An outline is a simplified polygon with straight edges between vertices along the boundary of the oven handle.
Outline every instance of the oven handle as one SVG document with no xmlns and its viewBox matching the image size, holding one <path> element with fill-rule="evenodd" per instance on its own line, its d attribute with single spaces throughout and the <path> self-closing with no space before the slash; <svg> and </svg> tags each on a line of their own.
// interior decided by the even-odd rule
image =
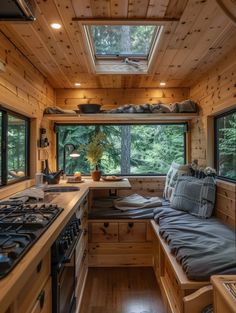
<svg viewBox="0 0 236 313">
<path fill-rule="evenodd" d="M 81 231 L 76 238 L 72 246 L 69 251 L 69 254 L 65 256 L 64 261 L 63 259 L 63 264 L 70 263 L 72 257 L 77 244 L 82 234 L 82 231 Z"/>
</svg>

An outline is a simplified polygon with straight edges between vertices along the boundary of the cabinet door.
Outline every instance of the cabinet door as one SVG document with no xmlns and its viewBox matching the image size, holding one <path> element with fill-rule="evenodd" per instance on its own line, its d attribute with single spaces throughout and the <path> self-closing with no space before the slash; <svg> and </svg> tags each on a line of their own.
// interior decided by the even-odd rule
<svg viewBox="0 0 236 313">
<path fill-rule="evenodd" d="M 146 240 L 146 223 L 144 222 L 120 222 L 119 225 L 119 241 L 122 242 L 145 242 Z"/>
<path fill-rule="evenodd" d="M 108 222 L 93 222 L 89 224 L 89 241 L 92 242 L 118 242 L 118 223 Z"/>
<path fill-rule="evenodd" d="M 50 255 L 50 251 L 49 251 L 42 260 L 41 260 L 36 268 L 27 282 L 23 287 L 17 298 L 17 313 L 28 313 L 33 306 L 40 292 L 48 279 L 50 275 L 51 268 Z"/>
<path fill-rule="evenodd" d="M 52 308 L 51 285 L 51 279 L 48 279 L 47 283 L 38 296 L 37 300 L 31 312 L 29 313 L 51 313 Z"/>
</svg>

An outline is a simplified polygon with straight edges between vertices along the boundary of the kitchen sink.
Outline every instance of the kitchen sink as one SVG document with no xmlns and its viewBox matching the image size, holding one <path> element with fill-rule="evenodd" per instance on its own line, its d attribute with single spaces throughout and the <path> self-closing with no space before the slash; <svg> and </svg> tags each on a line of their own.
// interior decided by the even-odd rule
<svg viewBox="0 0 236 313">
<path fill-rule="evenodd" d="M 55 193 L 72 192 L 79 191 L 80 189 L 79 187 L 73 186 L 50 186 L 52 187 L 47 187 L 43 189 L 45 193 Z"/>
</svg>

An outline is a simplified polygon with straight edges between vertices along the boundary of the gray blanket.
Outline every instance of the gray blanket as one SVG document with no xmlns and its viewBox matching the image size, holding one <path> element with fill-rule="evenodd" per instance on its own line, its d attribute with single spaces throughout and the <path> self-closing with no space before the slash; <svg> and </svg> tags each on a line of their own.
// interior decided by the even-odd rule
<svg viewBox="0 0 236 313">
<path fill-rule="evenodd" d="M 94 199 L 93 207 L 89 214 L 89 218 L 92 219 L 153 219 L 154 217 L 153 210 L 156 208 L 155 203 L 152 207 L 138 208 L 133 207 L 124 211 L 119 210 L 121 209 L 116 209 L 114 206 L 114 202 L 120 198 L 116 197 L 110 197 L 108 198 L 100 198 Z M 168 202 L 163 199 L 158 200 L 158 205 L 160 200 L 161 201 L 163 206 L 165 206 L 169 205 L 169 202 Z"/>
<path fill-rule="evenodd" d="M 191 215 L 182 211 L 178 211 L 170 208 L 165 208 L 161 207 L 154 210 L 154 219 L 160 224 L 160 234 L 168 243 L 172 253 L 174 254 L 182 266 L 188 278 L 194 280 L 209 280 L 210 276 L 214 274 L 236 274 L 236 235 L 234 230 L 225 225 L 217 218 L 212 218 L 204 220 L 200 218 Z"/>
</svg>

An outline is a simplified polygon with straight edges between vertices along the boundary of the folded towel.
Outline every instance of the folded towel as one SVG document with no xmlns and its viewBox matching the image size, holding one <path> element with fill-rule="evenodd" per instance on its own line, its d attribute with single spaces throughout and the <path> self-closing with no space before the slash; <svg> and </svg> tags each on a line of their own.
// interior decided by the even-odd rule
<svg viewBox="0 0 236 313">
<path fill-rule="evenodd" d="M 140 195 L 136 194 L 134 194 L 132 195 L 114 200 L 113 203 L 114 207 L 122 211 L 124 211 L 134 209 L 148 208 L 153 207 L 157 207 L 162 205 L 162 201 L 161 198 L 157 197 L 144 197 Z"/>
<path fill-rule="evenodd" d="M 24 197 L 32 198 L 38 200 L 43 200 L 44 198 L 44 191 L 41 189 L 33 187 L 34 188 L 30 188 L 18 193 L 11 197 L 11 199 L 16 199 Z"/>
</svg>

